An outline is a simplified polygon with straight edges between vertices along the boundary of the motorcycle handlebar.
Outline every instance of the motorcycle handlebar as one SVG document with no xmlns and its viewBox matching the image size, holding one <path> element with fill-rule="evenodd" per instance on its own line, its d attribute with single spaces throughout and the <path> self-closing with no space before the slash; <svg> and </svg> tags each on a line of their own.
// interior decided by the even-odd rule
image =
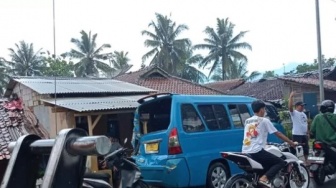
<svg viewBox="0 0 336 188">
<path fill-rule="evenodd" d="M 107 161 L 119 153 L 126 150 L 124 149 L 126 148 L 120 148 L 116 150 L 109 154 L 105 157 L 104 156 L 104 161 Z"/>
</svg>

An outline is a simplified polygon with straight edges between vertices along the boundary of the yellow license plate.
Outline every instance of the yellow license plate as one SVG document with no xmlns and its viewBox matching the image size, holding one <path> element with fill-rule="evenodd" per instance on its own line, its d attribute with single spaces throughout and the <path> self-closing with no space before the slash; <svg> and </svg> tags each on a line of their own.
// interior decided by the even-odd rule
<svg viewBox="0 0 336 188">
<path fill-rule="evenodd" d="M 145 146 L 146 153 L 157 153 L 159 148 L 159 143 L 147 143 Z"/>
</svg>

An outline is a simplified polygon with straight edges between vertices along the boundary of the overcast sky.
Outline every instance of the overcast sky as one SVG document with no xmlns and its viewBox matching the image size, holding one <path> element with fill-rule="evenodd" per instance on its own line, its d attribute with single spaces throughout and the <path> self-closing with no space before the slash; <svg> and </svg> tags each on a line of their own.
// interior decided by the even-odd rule
<svg viewBox="0 0 336 188">
<path fill-rule="evenodd" d="M 236 34 L 240 31 L 249 30 L 244 40 L 252 45 L 253 51 L 245 52 L 249 60 L 248 71 L 263 71 L 281 68 L 286 64 L 293 62 L 312 62 L 317 56 L 315 0 L 55 0 L 56 26 L 56 55 L 68 51 L 74 47 L 70 42 L 70 38 L 80 38 L 80 30 L 98 34 L 97 41 L 98 45 L 108 43 L 112 45 L 111 51 L 122 50 L 129 52 L 130 63 L 134 65 L 133 70 L 137 70 L 140 66 L 142 55 L 149 51 L 143 44 L 146 37 L 141 35 L 142 30 L 149 30 L 148 25 L 151 20 L 155 20 L 155 11 L 164 15 L 171 15 L 171 19 L 178 24 L 185 24 L 189 26 L 189 30 L 185 31 L 181 36 L 190 38 L 194 44 L 202 43 L 206 36 L 203 32 L 206 26 L 216 27 L 216 18 L 228 18 L 236 25 L 235 30 Z M 52 0 L 0 0 L 0 31 L 1 35 L 0 46 L 0 56 L 8 58 L 8 48 L 14 48 L 14 44 L 22 40 L 34 44 L 35 49 L 43 48 L 45 50 L 53 51 L 53 33 Z M 320 0 L 320 12 L 322 44 L 322 53 L 329 57 L 336 57 L 336 2 L 332 0 Z"/>
</svg>

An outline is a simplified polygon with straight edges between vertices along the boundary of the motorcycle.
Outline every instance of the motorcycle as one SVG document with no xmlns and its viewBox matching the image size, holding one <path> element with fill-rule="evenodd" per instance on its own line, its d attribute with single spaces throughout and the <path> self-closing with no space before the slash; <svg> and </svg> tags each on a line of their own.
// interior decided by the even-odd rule
<svg viewBox="0 0 336 188">
<path fill-rule="evenodd" d="M 110 177 L 108 174 L 94 173 L 85 173 L 84 176 L 82 187 L 85 188 L 113 188 L 109 183 L 107 179 L 111 178 Z"/>
<path fill-rule="evenodd" d="M 312 156 L 308 156 L 308 160 L 311 165 L 310 167 L 310 171 L 311 171 L 313 175 L 313 179 L 314 179 L 317 185 L 323 185 L 325 181 L 325 178 L 327 177 L 331 178 L 328 176 L 336 173 L 336 167 L 335 160 L 333 160 L 329 159 L 332 157 L 328 157 L 327 153 L 330 152 L 334 152 L 336 155 L 336 147 L 330 146 L 318 141 L 314 141 L 313 144 L 313 154 Z"/>
<path fill-rule="evenodd" d="M 282 188 L 286 187 L 291 188 L 308 188 L 310 182 L 308 169 L 305 166 L 303 161 L 299 160 L 297 156 L 293 155 L 289 150 L 290 146 L 286 143 L 279 144 L 275 143 L 269 143 L 265 148 L 265 150 L 279 157 L 280 157 L 286 161 L 286 166 L 271 180 L 270 180 L 272 187 L 277 188 Z M 238 165 L 238 167 L 245 171 L 245 174 L 238 174 L 231 177 L 225 184 L 225 188 L 244 187 L 248 188 L 261 187 L 265 187 L 257 182 L 259 179 L 266 171 L 261 164 L 252 159 L 249 154 L 234 152 L 221 152 L 222 157 L 232 161 Z M 302 146 L 296 146 L 295 150 L 297 154 L 302 152 L 303 149 Z"/>
<path fill-rule="evenodd" d="M 135 160 L 127 157 L 127 153 L 130 149 L 124 148 L 123 147 L 116 150 L 110 154 L 106 156 L 102 162 L 107 162 L 111 164 L 117 168 L 117 170 L 120 170 L 121 174 L 121 182 L 119 186 L 119 188 L 149 188 L 149 186 L 143 181 L 141 176 L 141 172 L 139 168 L 135 163 Z"/>
</svg>

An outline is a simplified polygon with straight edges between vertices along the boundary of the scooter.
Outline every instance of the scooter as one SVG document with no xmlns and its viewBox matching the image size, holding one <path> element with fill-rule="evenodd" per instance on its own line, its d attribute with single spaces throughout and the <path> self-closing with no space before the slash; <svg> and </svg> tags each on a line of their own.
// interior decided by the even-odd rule
<svg viewBox="0 0 336 188">
<path fill-rule="evenodd" d="M 102 162 L 106 162 L 111 164 L 117 168 L 117 170 L 120 170 L 121 174 L 121 182 L 119 188 L 149 188 L 149 186 L 143 181 L 141 176 L 141 172 L 139 168 L 135 163 L 135 160 L 127 157 L 127 153 L 129 149 L 123 147 L 116 150 L 110 154 L 106 156 Z M 126 143 L 128 139 L 125 139 L 124 143 Z"/>
<path fill-rule="evenodd" d="M 273 188 L 282 188 L 286 187 L 293 188 L 308 188 L 310 181 L 309 176 L 309 172 L 305 166 L 303 161 L 299 160 L 298 157 L 289 152 L 289 145 L 286 143 L 279 144 L 275 143 L 269 143 L 265 148 L 265 150 L 279 157 L 280 157 L 286 161 L 286 166 L 270 181 Z M 259 177 L 265 173 L 265 170 L 260 163 L 252 159 L 250 155 L 244 153 L 232 152 L 221 152 L 222 157 L 232 161 L 238 165 L 238 167 L 245 171 L 245 174 L 238 174 L 231 177 L 225 184 L 225 188 L 246 187 L 252 188 L 255 187 L 264 187 L 258 183 Z M 296 154 L 303 150 L 302 146 L 296 146 Z"/>
<path fill-rule="evenodd" d="M 99 173 L 85 173 L 84 176 L 82 187 L 85 188 L 113 188 L 106 179 L 108 179 L 110 178 L 109 175 L 107 175 Z"/>
<path fill-rule="evenodd" d="M 310 167 L 310 171 L 311 171 L 313 175 L 313 179 L 315 180 L 316 184 L 320 186 L 323 185 L 327 176 L 332 175 L 336 173 L 336 168 L 335 159 L 333 160 L 327 157 L 326 153 L 329 152 L 334 152 L 336 155 L 336 147 L 330 146 L 318 141 L 314 141 L 313 144 L 313 154 L 312 156 L 308 156 L 308 160 L 311 165 Z"/>
</svg>

